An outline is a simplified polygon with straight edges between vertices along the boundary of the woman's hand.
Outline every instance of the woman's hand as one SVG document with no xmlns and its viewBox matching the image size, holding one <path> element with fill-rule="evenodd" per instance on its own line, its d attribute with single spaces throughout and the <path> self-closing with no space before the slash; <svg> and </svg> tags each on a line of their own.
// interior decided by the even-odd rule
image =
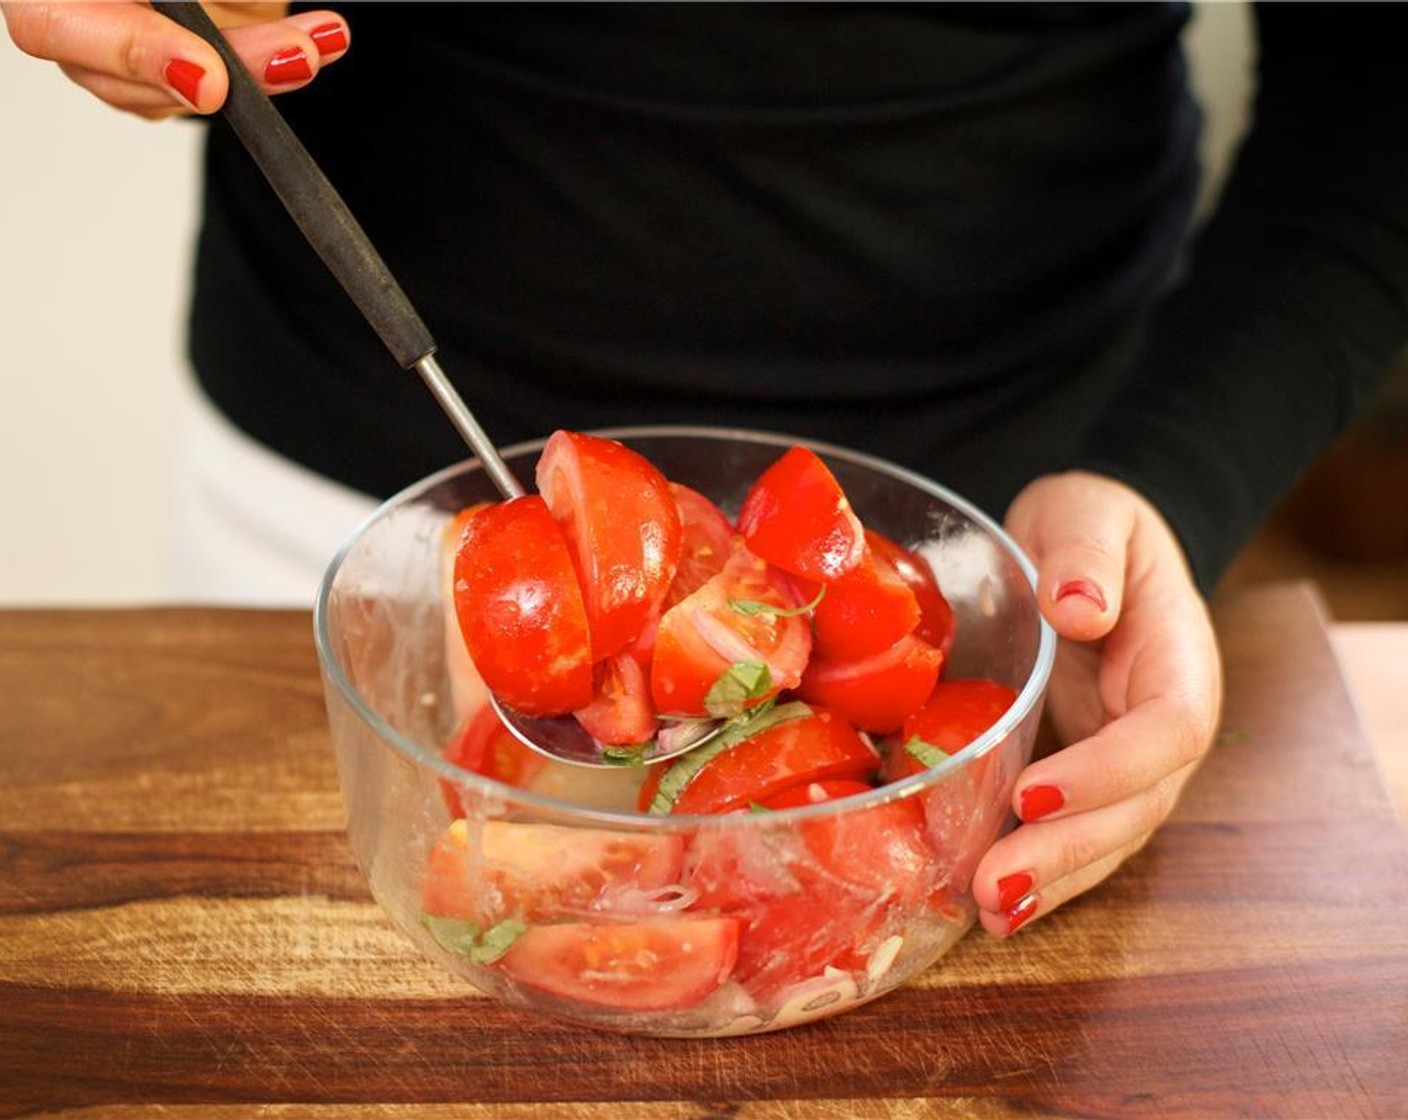
<svg viewBox="0 0 1408 1120">
<path fill-rule="evenodd" d="M 121 0 L 87 3 L 22 1 L 0 4 L 12 40 L 27 54 L 56 62 L 70 79 L 113 107 L 153 120 L 192 111 L 205 114 L 216 112 L 225 100 L 229 82 L 223 62 L 212 46 L 144 4 Z M 296 89 L 312 81 L 321 68 L 346 52 L 351 38 L 345 20 L 329 10 L 287 16 L 287 3 L 246 3 L 208 3 L 204 6 L 264 90 L 271 94 Z"/>
<path fill-rule="evenodd" d="M 1018 778 L 1012 805 L 1023 823 L 993 846 L 981 861 L 973 884 L 983 926 L 1002 937 L 1100 882 L 1143 845 L 1170 813 L 1181 791 L 1212 742 L 1220 712 L 1222 682 L 1219 656 L 1206 607 L 1193 583 L 1176 537 L 1152 505 L 1130 488 L 1098 474 L 1071 472 L 1040 478 L 1023 490 L 1007 513 L 1007 528 L 1037 566 L 1039 602 L 1060 639 L 1046 706 L 1063 749 L 1030 764 Z"/>
</svg>

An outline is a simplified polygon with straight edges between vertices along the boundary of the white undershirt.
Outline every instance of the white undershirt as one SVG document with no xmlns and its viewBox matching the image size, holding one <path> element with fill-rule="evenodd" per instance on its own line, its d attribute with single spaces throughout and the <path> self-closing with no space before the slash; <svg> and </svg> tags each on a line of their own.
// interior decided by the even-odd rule
<svg viewBox="0 0 1408 1120">
<path fill-rule="evenodd" d="M 342 545 L 380 503 L 280 456 L 233 426 L 198 392 L 187 394 L 182 416 L 174 503 L 170 594 L 176 602 L 310 608 L 325 570 Z"/>
</svg>

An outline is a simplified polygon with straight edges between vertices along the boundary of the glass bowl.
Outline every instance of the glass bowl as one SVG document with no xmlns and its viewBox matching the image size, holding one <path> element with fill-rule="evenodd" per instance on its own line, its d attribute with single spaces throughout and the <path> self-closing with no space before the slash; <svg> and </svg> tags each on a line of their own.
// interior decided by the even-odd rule
<svg viewBox="0 0 1408 1120">
<path fill-rule="evenodd" d="M 634 811 L 640 768 L 600 772 L 549 762 L 524 790 L 447 762 L 443 749 L 484 696 L 453 626 L 444 558 L 447 527 L 458 510 L 500 497 L 476 462 L 441 471 L 381 505 L 332 561 L 315 604 L 315 634 L 352 849 L 375 899 L 417 947 L 487 995 L 514 1006 L 607 1030 L 669 1036 L 716 1036 L 778 1029 L 828 1016 L 881 996 L 933 965 L 971 928 L 977 912 L 968 888 L 979 857 L 1012 822 L 1009 806 L 1016 775 L 1030 759 L 1054 654 L 1055 638 L 1036 607 L 1032 567 L 993 519 L 935 482 L 867 455 L 779 435 L 711 428 L 643 427 L 601 432 L 641 452 L 669 478 L 707 494 L 732 517 L 751 483 L 789 447 L 802 442 L 826 460 L 863 522 L 927 558 L 954 613 L 957 628 L 944 677 L 988 677 L 1011 686 L 1017 700 L 989 730 L 934 768 L 868 793 L 799 808 L 707 816 L 648 816 Z M 531 478 L 541 442 L 510 448 L 504 457 L 520 478 Z"/>
</svg>

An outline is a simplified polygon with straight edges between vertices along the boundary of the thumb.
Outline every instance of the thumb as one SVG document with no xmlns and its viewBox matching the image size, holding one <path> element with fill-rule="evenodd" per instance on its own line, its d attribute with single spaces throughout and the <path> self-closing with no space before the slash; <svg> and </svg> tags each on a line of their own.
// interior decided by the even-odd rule
<svg viewBox="0 0 1408 1120">
<path fill-rule="evenodd" d="M 1041 477 L 1024 489 L 1010 507 L 1006 520 L 1008 531 L 1029 556 L 1038 572 L 1037 595 L 1042 613 L 1061 637 L 1077 641 L 1094 641 L 1106 636 L 1117 621 L 1122 604 L 1130 542 L 1137 519 L 1133 493 L 1121 484 L 1094 474 L 1076 471 Z"/>
</svg>

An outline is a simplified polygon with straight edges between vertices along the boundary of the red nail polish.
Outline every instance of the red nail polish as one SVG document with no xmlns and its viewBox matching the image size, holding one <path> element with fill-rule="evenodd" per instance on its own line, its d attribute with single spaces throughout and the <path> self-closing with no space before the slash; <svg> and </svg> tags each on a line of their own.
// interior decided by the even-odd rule
<svg viewBox="0 0 1408 1120">
<path fill-rule="evenodd" d="M 1004 917 L 1006 925 L 1006 934 L 1010 935 L 1015 932 L 1035 914 L 1038 908 L 1038 900 L 1035 894 L 1029 894 L 1004 911 Z"/>
<path fill-rule="evenodd" d="M 1006 876 L 998 880 L 997 885 L 999 896 L 999 909 L 1005 913 L 1010 910 L 1027 895 L 1031 892 L 1033 885 L 1033 876 L 1026 872 L 1018 872 Z"/>
<path fill-rule="evenodd" d="M 278 53 L 271 57 L 265 68 L 264 77 L 267 84 L 274 85 L 289 84 L 308 80 L 312 78 L 313 74 L 306 55 L 302 48 L 292 47 Z"/>
<path fill-rule="evenodd" d="M 1092 581 L 1081 578 L 1066 581 L 1057 587 L 1054 598 L 1058 602 L 1072 595 L 1079 595 L 1085 598 L 1095 605 L 1101 611 L 1105 611 L 1107 604 L 1102 592 Z"/>
<path fill-rule="evenodd" d="M 1061 809 L 1065 803 L 1064 794 L 1055 786 L 1038 785 L 1029 787 L 1021 792 L 1019 801 L 1021 818 L 1025 821 L 1035 821 Z"/>
<path fill-rule="evenodd" d="M 346 50 L 348 46 L 348 40 L 345 28 L 339 23 L 331 23 L 315 28 L 310 32 L 310 36 L 319 50 L 320 56 L 325 58 L 331 55 L 338 54 Z"/>
<path fill-rule="evenodd" d="M 203 68 L 192 62 L 182 59 L 174 59 L 167 64 L 163 73 L 166 81 L 177 94 L 193 108 L 198 104 L 199 86 L 205 72 Z"/>
</svg>

